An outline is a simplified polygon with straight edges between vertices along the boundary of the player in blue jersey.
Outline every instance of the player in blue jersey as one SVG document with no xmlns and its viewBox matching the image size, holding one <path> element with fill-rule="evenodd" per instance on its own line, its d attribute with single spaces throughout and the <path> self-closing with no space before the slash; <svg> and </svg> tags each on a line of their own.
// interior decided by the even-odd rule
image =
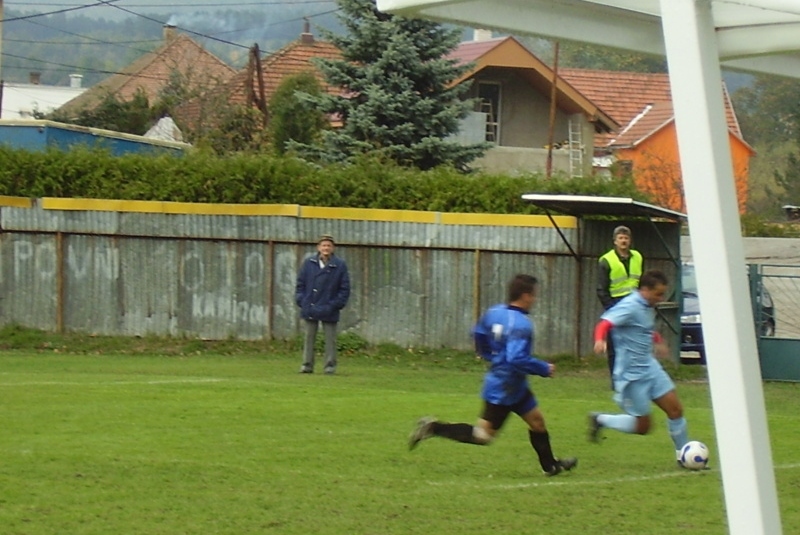
<svg viewBox="0 0 800 535">
<path fill-rule="evenodd" d="M 589 413 L 589 439 L 597 443 L 602 428 L 613 429 L 624 433 L 645 435 L 651 427 L 651 402 L 658 406 L 667 416 L 669 433 L 675 447 L 677 457 L 682 446 L 688 442 L 686 421 L 683 415 L 683 408 L 675 390 L 675 385 L 655 357 L 665 358 L 669 351 L 655 328 L 655 305 L 665 300 L 668 282 L 663 272 L 651 269 L 642 275 L 638 291 L 633 292 L 603 314 L 595 329 L 594 338 L 594 352 L 602 355 L 606 350 L 606 338 L 610 330 L 616 352 L 616 358 L 613 376 L 615 390 L 614 399 L 625 414 Z"/>
<path fill-rule="evenodd" d="M 482 414 L 475 426 L 465 423 L 445 423 L 430 417 L 422 418 L 409 438 L 409 448 L 413 449 L 420 441 L 437 436 L 464 443 L 480 445 L 488 445 L 502 427 L 510 413 L 514 412 L 527 423 L 530 442 L 538 457 L 540 465 L 546 476 L 554 476 L 565 470 L 569 471 L 577 465 L 577 458 L 556 458 L 553 453 L 543 415 L 528 383 L 528 374 L 551 378 L 555 370 L 555 365 L 533 357 L 534 325 L 527 315 L 536 299 L 537 280 L 534 276 L 520 274 L 514 277 L 508 285 L 508 304 L 495 305 L 484 314 L 472 331 L 477 353 L 491 365 L 485 376 L 482 394 L 484 405 Z"/>
</svg>

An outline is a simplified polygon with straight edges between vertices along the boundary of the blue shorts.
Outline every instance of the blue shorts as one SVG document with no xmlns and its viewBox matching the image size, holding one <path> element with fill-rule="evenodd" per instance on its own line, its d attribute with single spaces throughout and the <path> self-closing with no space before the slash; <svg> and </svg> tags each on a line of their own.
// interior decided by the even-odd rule
<svg viewBox="0 0 800 535">
<path fill-rule="evenodd" d="M 615 381 L 615 388 L 616 392 L 613 398 L 620 408 L 628 414 L 636 417 L 650 415 L 652 407 L 651 402 L 665 395 L 675 389 L 675 385 L 667 373 L 660 367 L 641 379 L 629 381 L 625 380 Z"/>
</svg>

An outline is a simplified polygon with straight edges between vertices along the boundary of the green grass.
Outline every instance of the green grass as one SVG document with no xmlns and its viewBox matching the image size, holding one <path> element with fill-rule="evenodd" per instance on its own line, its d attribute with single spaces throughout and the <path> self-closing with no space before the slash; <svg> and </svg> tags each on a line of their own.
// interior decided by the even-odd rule
<svg viewBox="0 0 800 535">
<path fill-rule="evenodd" d="M 411 453 L 405 439 L 419 416 L 430 414 L 453 421 L 473 422 L 481 405 L 478 396 L 483 367 L 467 354 L 449 351 L 407 351 L 392 347 L 362 348 L 342 356 L 338 376 L 300 375 L 297 343 L 284 344 L 148 339 L 122 341 L 73 335 L 57 336 L 14 329 L 0 334 L 6 349 L 0 353 L 0 525 L 4 534 L 310 534 L 513 533 L 718 534 L 727 532 L 708 390 L 701 367 L 681 368 L 679 388 L 692 434 L 712 448 L 712 470 L 690 473 L 676 469 L 663 415 L 657 413 L 653 434 L 643 437 L 609 433 L 599 446 L 585 441 L 585 415 L 590 409 L 614 410 L 601 360 L 556 359 L 561 376 L 533 380 L 557 454 L 579 456 L 578 469 L 549 480 L 541 475 L 521 421 L 511 419 L 495 443 L 488 447 L 469 446 L 439 439 L 425 441 Z M 765 388 L 784 533 L 800 533 L 800 385 L 768 383 Z"/>
</svg>

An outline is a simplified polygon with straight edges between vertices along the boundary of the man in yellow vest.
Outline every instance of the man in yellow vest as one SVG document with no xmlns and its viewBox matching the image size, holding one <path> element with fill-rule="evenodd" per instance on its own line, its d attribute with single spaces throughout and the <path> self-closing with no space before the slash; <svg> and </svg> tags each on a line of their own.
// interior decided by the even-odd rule
<svg viewBox="0 0 800 535">
<path fill-rule="evenodd" d="M 604 310 L 608 310 L 623 298 L 639 288 L 639 281 L 643 271 L 643 257 L 638 251 L 631 249 L 632 236 L 629 228 L 625 226 L 617 226 L 613 232 L 613 248 L 599 258 L 597 293 Z M 612 381 L 612 390 L 615 361 L 615 351 L 609 335 L 607 347 L 608 366 Z"/>
</svg>

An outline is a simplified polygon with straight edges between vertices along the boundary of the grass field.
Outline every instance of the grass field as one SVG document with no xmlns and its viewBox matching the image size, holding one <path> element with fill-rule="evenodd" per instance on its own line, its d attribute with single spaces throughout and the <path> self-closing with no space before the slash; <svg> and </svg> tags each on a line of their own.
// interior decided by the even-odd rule
<svg viewBox="0 0 800 535">
<path fill-rule="evenodd" d="M 13 342 L 0 355 L 0 531 L 4 534 L 411 534 L 416 533 L 663 534 L 719 534 L 727 532 L 708 388 L 701 367 L 680 370 L 679 392 L 684 401 L 691 436 L 707 443 L 712 451 L 712 470 L 691 473 L 676 468 L 664 417 L 658 413 L 653 434 L 645 437 L 608 433 L 600 445 L 585 441 L 585 415 L 589 410 L 614 410 L 602 363 L 563 358 L 556 361 L 564 373 L 551 380 L 533 379 L 557 454 L 579 456 L 578 469 L 551 479 L 541 475 L 521 421 L 511 420 L 493 445 L 481 448 L 433 438 L 409 453 L 406 439 L 417 418 L 428 413 L 452 421 L 474 422 L 480 403 L 477 395 L 483 367 L 467 355 L 449 352 L 418 353 L 386 348 L 343 356 L 337 376 L 298 375 L 299 355 L 289 346 L 258 350 L 257 344 L 82 339 L 78 342 L 34 337 L 33 343 Z M 800 385 L 768 383 L 765 388 L 784 533 L 800 533 Z"/>
</svg>

